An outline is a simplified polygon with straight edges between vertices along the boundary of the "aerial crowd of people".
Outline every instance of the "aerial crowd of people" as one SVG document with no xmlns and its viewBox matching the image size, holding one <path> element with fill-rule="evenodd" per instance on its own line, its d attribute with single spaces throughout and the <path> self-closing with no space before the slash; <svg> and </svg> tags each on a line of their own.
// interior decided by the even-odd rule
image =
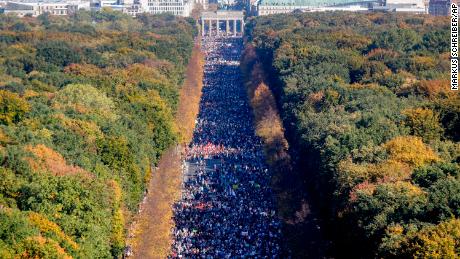
<svg viewBox="0 0 460 259">
<path fill-rule="evenodd" d="M 185 155 L 188 166 L 184 170 L 184 180 L 181 200 L 174 205 L 174 213 L 175 227 L 172 232 L 174 236 L 170 258 L 276 258 L 280 256 L 281 225 L 276 215 L 274 198 L 270 186 L 270 175 L 264 160 L 261 140 L 255 135 L 252 116 L 242 81 L 238 64 L 240 57 L 243 43 L 241 38 L 204 38 L 202 47 L 206 54 L 205 70 L 203 91 L 198 118 L 196 124 L 193 141 L 186 150 Z"/>
</svg>

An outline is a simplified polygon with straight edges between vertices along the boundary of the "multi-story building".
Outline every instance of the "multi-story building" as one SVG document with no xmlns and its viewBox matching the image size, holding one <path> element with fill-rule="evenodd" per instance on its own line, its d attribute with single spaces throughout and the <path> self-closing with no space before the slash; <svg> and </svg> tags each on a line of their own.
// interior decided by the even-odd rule
<svg viewBox="0 0 460 259">
<path fill-rule="evenodd" d="M 450 8 L 452 3 L 457 3 L 458 5 L 458 1 L 456 0 L 455 1 L 449 0 L 430 0 L 429 2 L 429 6 L 428 10 L 429 14 L 437 16 L 446 16 L 450 15 Z"/>
<path fill-rule="evenodd" d="M 209 4 L 208 0 L 195 0 L 195 2 L 193 3 L 197 4 L 201 5 L 201 6 L 203 9 L 204 10 L 208 9 L 208 2 Z"/>
<path fill-rule="evenodd" d="M 426 5 L 425 0 L 386 0 L 384 5 L 382 6 L 374 6 L 373 9 L 375 11 L 397 12 L 416 13 L 422 14 L 426 14 L 427 13 L 427 9 Z"/>
<path fill-rule="evenodd" d="M 139 2 L 142 7 L 146 12 L 154 14 L 166 13 L 170 13 L 174 15 L 187 17 L 190 16 L 192 10 L 194 6 L 194 0 L 140 0 Z"/>
<path fill-rule="evenodd" d="M 91 2 L 90 7 L 91 5 L 91 10 L 98 11 L 105 7 L 106 7 L 117 10 L 121 10 L 123 6 L 122 4 L 119 4 L 119 0 L 91 0 Z"/>
<path fill-rule="evenodd" d="M 52 15 L 67 15 L 74 12 L 79 9 L 89 9 L 97 11 L 103 8 L 109 8 L 123 12 L 132 16 L 136 16 L 140 13 L 149 13 L 153 14 L 168 13 L 175 15 L 189 17 L 196 3 L 201 4 L 205 9 L 207 6 L 208 0 L 89 0 L 44 0 L 47 2 L 43 2 L 38 0 L 31 0 L 35 2 L 26 2 L 27 0 L 6 1 L 4 6 L 0 6 L 0 9 L 5 10 L 5 13 L 14 13 L 20 16 L 30 15 L 37 16 L 43 13 L 48 13 Z"/>
<path fill-rule="evenodd" d="M 305 12 L 324 11 L 366 11 L 369 9 L 369 5 L 374 2 L 377 2 L 377 0 L 259 0 L 257 8 L 257 15 L 265 15 L 283 13 L 289 13 L 297 10 Z"/>
<path fill-rule="evenodd" d="M 139 13 L 143 13 L 144 12 L 141 5 L 137 3 L 134 3 L 130 5 L 125 5 L 123 9 L 122 8 L 122 12 L 134 17 L 138 15 Z"/>
<path fill-rule="evenodd" d="M 427 13 L 427 8 L 425 0 L 387 0 L 383 2 L 380 0 L 259 0 L 257 8 L 257 15 L 265 15 L 281 13 L 287 13 L 295 11 L 309 12 L 328 11 L 374 11 L 397 12 L 422 13 Z"/>
<path fill-rule="evenodd" d="M 79 9 L 89 9 L 89 2 L 65 1 L 61 1 L 57 2 L 7 2 L 5 8 L 5 13 L 13 13 L 19 16 L 23 16 L 28 15 L 37 16 L 41 14 L 48 13 L 52 15 L 67 15 L 75 12 Z"/>
</svg>

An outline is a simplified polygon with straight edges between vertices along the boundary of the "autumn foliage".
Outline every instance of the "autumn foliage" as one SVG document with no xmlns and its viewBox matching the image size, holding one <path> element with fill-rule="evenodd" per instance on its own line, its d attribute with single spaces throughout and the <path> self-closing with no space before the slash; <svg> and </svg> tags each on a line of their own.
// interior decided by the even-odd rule
<svg viewBox="0 0 460 259">
<path fill-rule="evenodd" d="M 293 255 L 298 257 L 309 256 L 316 257 L 323 253 L 324 249 L 317 230 L 311 223 L 312 218 L 314 217 L 307 199 L 302 193 L 302 181 L 297 172 L 293 167 L 293 162 L 289 153 L 289 145 L 285 135 L 285 131 L 273 92 L 266 83 L 269 82 L 269 78 L 252 45 L 247 44 L 242 57 L 241 66 L 245 84 L 247 88 L 248 96 L 254 117 L 254 122 L 256 130 L 256 134 L 262 139 L 266 161 L 269 165 L 269 169 L 272 175 L 271 186 L 275 193 L 278 214 L 283 221 L 283 229 L 284 241 Z M 308 240 L 312 242 L 309 244 L 304 244 Z M 304 227 L 310 224 L 309 228 Z"/>
<path fill-rule="evenodd" d="M 17 123 L 24 117 L 25 113 L 29 111 L 30 107 L 28 103 L 18 95 L 18 94 L 3 90 L 0 90 L 0 111 L 1 109 L 0 118 L 0 122 L 3 124 L 9 125 L 13 123 Z"/>
<path fill-rule="evenodd" d="M 460 133 L 460 105 L 458 91 L 451 91 L 448 79 L 450 75 L 449 27 L 447 18 L 406 14 L 378 13 L 311 13 L 257 17 L 247 24 L 247 57 L 257 57 L 258 64 L 243 61 L 253 67 L 261 66 L 266 75 L 264 84 L 254 86 L 255 99 L 263 103 L 272 101 L 265 95 L 268 84 L 280 111 L 295 174 L 291 178 L 301 186 L 296 189 L 300 196 L 311 196 L 314 204 L 318 205 L 324 223 L 321 229 L 334 244 L 329 251 L 330 257 L 341 258 L 456 258 L 460 256 L 458 230 L 460 182 Z M 257 125 L 267 134 L 279 127 L 278 121 Z M 298 242 L 296 253 L 309 245 L 308 239 Z M 250 77 L 258 81 L 259 73 Z M 292 185 L 285 185 L 285 190 L 292 189 Z"/>
<path fill-rule="evenodd" d="M 46 14 L 35 17 L 17 17 L 0 14 L 0 258 L 120 258 L 126 245 L 127 228 L 138 210 L 152 176 L 152 169 L 157 165 L 162 154 L 178 141 L 179 132 L 175 119 L 178 110 L 179 96 L 193 48 L 193 40 L 197 33 L 194 21 L 168 15 L 157 16 L 141 15 L 135 18 L 117 11 L 106 9 L 99 11 L 80 11 L 68 16 L 53 16 Z M 193 82 L 188 91 L 195 94 L 190 88 L 201 86 Z M 195 63 L 199 65 L 199 58 L 195 58 Z"/>
<path fill-rule="evenodd" d="M 84 177 L 91 177 L 90 173 L 77 166 L 68 165 L 66 161 L 62 156 L 62 155 L 51 149 L 42 144 L 34 146 L 26 146 L 25 150 L 31 153 L 33 156 L 26 158 L 32 170 L 39 172 L 51 173 L 56 176 L 74 175 L 79 174 Z"/>
<path fill-rule="evenodd" d="M 171 147 L 162 157 L 158 168 L 153 172 L 152 176 L 148 181 L 148 193 L 146 197 L 147 202 L 143 204 L 141 213 L 137 215 L 129 231 L 131 236 L 126 242 L 132 246 L 135 253 L 135 258 L 166 258 L 169 254 L 170 250 L 171 238 L 170 233 L 174 223 L 172 219 L 173 215 L 171 205 L 179 198 L 182 172 L 180 166 L 181 159 L 179 147 L 185 145 L 191 141 L 195 124 L 195 120 L 198 114 L 201 95 L 204 62 L 198 38 L 195 45 L 188 65 L 184 82 L 180 90 L 179 103 L 175 117 L 177 127 L 179 135 L 179 143 L 181 146 Z"/>
<path fill-rule="evenodd" d="M 406 163 L 413 167 L 418 167 L 427 164 L 435 162 L 440 161 L 440 159 L 434 152 L 434 151 L 423 143 L 420 138 L 409 136 L 403 136 L 401 137 L 397 137 L 391 140 L 383 145 L 386 150 L 387 150 L 390 160 L 394 160 L 400 162 Z"/>
<path fill-rule="evenodd" d="M 200 49 L 200 45 L 196 44 L 193 51 L 187 71 L 185 81 L 180 91 L 179 104 L 180 102 L 176 115 L 176 122 L 180 135 L 180 143 L 185 144 L 189 143 L 192 139 L 195 126 L 195 120 L 198 114 L 201 95 L 201 91 L 203 84 L 203 74 L 204 58 Z"/>
</svg>

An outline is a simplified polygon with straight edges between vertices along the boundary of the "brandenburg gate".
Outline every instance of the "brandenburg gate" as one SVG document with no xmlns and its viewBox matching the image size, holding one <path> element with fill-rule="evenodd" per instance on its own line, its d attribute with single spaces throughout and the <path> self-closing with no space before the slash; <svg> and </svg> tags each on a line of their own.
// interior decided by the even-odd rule
<svg viewBox="0 0 460 259">
<path fill-rule="evenodd" d="M 201 30 L 202 36 L 232 36 L 242 35 L 244 32 L 244 15 L 242 11 L 216 11 L 212 12 L 202 12 L 201 19 Z M 224 22 L 225 27 L 225 31 L 220 31 L 221 26 L 221 22 Z M 215 35 L 213 32 L 213 24 L 215 24 Z M 206 32 L 206 26 L 208 30 Z M 239 32 L 237 31 L 239 26 Z"/>
</svg>

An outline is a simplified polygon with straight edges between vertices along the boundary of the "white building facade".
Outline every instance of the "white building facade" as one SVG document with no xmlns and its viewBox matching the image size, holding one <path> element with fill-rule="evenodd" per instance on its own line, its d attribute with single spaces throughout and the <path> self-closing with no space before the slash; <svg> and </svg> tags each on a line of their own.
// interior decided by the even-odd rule
<svg viewBox="0 0 460 259">
<path fill-rule="evenodd" d="M 257 15 L 266 15 L 284 13 L 288 13 L 296 11 L 309 12 L 334 11 L 350 11 L 354 12 L 371 11 L 399 12 L 420 13 L 427 13 L 426 1 L 422 0 L 387 0 L 383 3 L 379 0 L 259 0 L 257 7 Z"/>
<path fill-rule="evenodd" d="M 428 12 L 428 7 L 426 6 L 426 2 L 423 0 L 386 0 L 384 6 L 377 6 L 372 9 L 376 11 L 396 12 L 415 13 L 424 14 Z"/>
<path fill-rule="evenodd" d="M 9 1 L 5 2 L 4 7 L 0 6 L 5 13 L 13 13 L 19 16 L 23 16 L 27 15 L 36 16 L 46 13 L 53 15 L 68 15 L 75 12 L 80 9 L 92 10 L 97 11 L 103 8 L 109 8 L 120 11 L 132 16 L 136 16 L 141 13 L 149 13 L 154 14 L 169 13 L 178 16 L 189 17 L 196 3 L 200 3 L 203 7 L 207 7 L 208 0 L 89 0 L 67 0 L 43 2 L 27 2 L 18 0 L 16 1 Z"/>
<path fill-rule="evenodd" d="M 257 2 L 257 16 L 265 15 L 285 13 L 290 13 L 295 11 L 308 12 L 335 11 L 365 11 L 369 10 L 369 5 L 374 2 L 379 0 L 314 0 L 261 0 Z"/>
<path fill-rule="evenodd" d="M 194 6 L 194 0 L 140 0 L 140 4 L 145 11 L 152 14 L 170 13 L 174 15 L 186 17 L 190 16 L 191 13 Z"/>
<path fill-rule="evenodd" d="M 68 15 L 74 13 L 80 9 L 85 9 L 89 10 L 90 6 L 90 2 L 62 1 L 64 2 L 37 2 L 33 3 L 21 2 L 7 2 L 5 8 L 5 13 L 13 13 L 19 16 L 23 16 L 27 15 L 36 16 L 46 13 L 59 16 L 64 15 Z"/>
</svg>

